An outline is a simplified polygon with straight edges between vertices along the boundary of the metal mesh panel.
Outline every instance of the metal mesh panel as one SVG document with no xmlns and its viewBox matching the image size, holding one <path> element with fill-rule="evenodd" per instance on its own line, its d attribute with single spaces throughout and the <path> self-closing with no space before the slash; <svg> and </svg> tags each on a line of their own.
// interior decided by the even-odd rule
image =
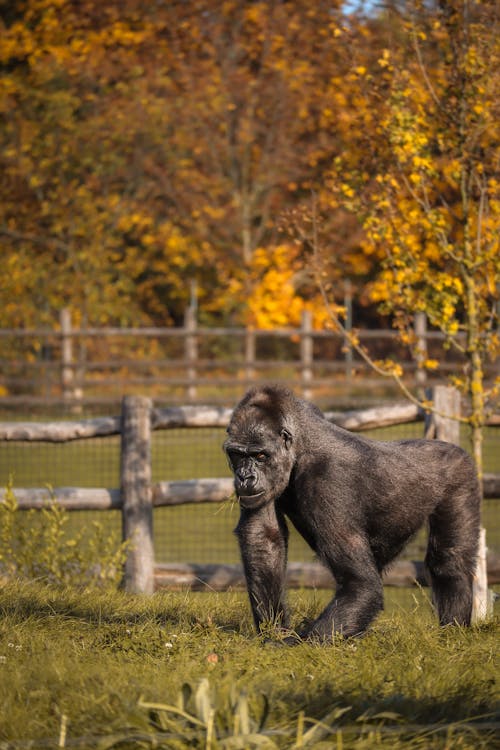
<svg viewBox="0 0 500 750">
<path fill-rule="evenodd" d="M 120 459 L 120 436 L 116 436 L 72 441 L 63 443 L 25 442 L 18 441 L 8 442 L 0 442 L 0 482 L 2 487 L 6 486 L 11 477 L 14 487 L 96 487 L 117 488 L 120 483 L 119 471 Z M 121 514 L 117 511 L 75 511 L 70 513 L 66 531 L 69 537 L 84 527 L 91 530 L 93 521 L 98 521 L 119 542 L 121 534 Z M 56 500 L 58 493 L 53 493 Z"/>
<path fill-rule="evenodd" d="M 158 562 L 235 562 L 239 557 L 232 531 L 238 519 L 237 508 L 229 501 L 221 504 L 208 503 L 157 508 L 154 513 L 154 529 L 155 557 Z M 156 431 L 152 435 L 152 481 L 189 479 L 230 476 L 230 472 L 222 448 L 226 431 L 221 428 L 186 428 Z"/>
<path fill-rule="evenodd" d="M 74 441 L 66 443 L 0 442 L 0 483 L 5 486 L 12 475 L 15 487 L 63 486 L 115 488 L 119 486 L 120 436 L 109 437 Z M 229 500 L 223 504 L 211 503 L 157 508 L 154 513 L 155 554 L 158 562 L 236 562 L 239 558 L 236 540 L 232 532 L 238 520 L 238 507 Z M 230 476 L 229 470 L 221 448 L 226 430 L 213 428 L 179 429 L 153 431 L 152 439 L 152 481 Z M 500 552 L 500 500 L 485 500 L 483 506 L 483 522 L 487 530 L 487 544 L 490 549 Z M 500 472 L 500 428 L 485 429 L 484 462 L 486 472 Z M 421 437 L 424 432 L 422 422 L 369 431 L 364 435 L 383 440 Z M 79 512 L 71 513 L 71 526 L 78 527 L 97 518 L 118 532 L 121 525 L 120 512 Z M 293 561 L 311 561 L 314 555 L 297 533 L 291 528 L 289 558 Z M 426 535 L 422 530 L 403 553 L 407 559 L 422 559 L 425 553 Z M 462 445 L 468 448 L 466 430 L 462 434 Z"/>
<path fill-rule="evenodd" d="M 14 485 L 20 487 L 61 487 L 65 486 L 80 487 L 106 487 L 111 488 L 119 486 L 120 439 L 118 435 L 104 438 L 77 440 L 63 443 L 27 442 L 16 441 L 0 443 L 0 482 L 4 487 L 12 475 Z"/>
<path fill-rule="evenodd" d="M 212 503 L 155 509 L 154 519 L 156 559 L 160 562 L 166 562 L 229 563 L 238 561 L 239 557 L 236 541 L 232 532 L 238 520 L 238 507 L 230 502 L 219 504 Z M 179 429 L 157 432 L 153 436 L 153 481 L 224 476 L 230 475 L 221 447 L 225 434 L 223 429 Z M 380 440 L 392 440 L 404 438 L 421 438 L 425 429 L 422 422 L 412 423 L 366 431 L 363 435 Z M 500 508 L 498 500 L 485 500 L 483 507 L 483 521 L 487 529 L 488 546 L 492 549 L 500 549 Z M 500 472 L 500 429 L 486 428 L 485 433 L 485 471 Z M 312 561 L 315 555 L 290 524 L 289 560 L 294 561 Z M 423 528 L 405 549 L 403 559 L 422 560 L 425 556 L 427 533 Z M 461 442 L 467 448 L 467 435 L 464 429 Z"/>
</svg>

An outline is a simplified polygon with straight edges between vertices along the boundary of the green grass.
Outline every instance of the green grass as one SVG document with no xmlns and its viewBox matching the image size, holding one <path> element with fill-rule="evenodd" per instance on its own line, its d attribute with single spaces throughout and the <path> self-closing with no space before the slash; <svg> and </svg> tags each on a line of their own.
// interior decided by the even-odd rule
<svg viewBox="0 0 500 750">
<path fill-rule="evenodd" d="M 331 646 L 301 645 L 291 649 L 266 645 L 253 633 L 245 594 L 207 594 L 159 593 L 150 598 L 136 597 L 120 592 L 81 592 L 13 582 L 0 587 L 0 747 L 10 750 L 41 747 L 128 748 L 322 748 L 462 748 L 473 750 L 498 747 L 494 738 L 500 728 L 498 618 L 477 628 L 437 628 L 425 595 L 420 592 L 408 595 L 404 610 L 389 597 L 387 609 L 363 639 L 335 643 Z M 320 610 L 324 594 L 296 592 L 291 597 L 296 623 Z"/>
</svg>

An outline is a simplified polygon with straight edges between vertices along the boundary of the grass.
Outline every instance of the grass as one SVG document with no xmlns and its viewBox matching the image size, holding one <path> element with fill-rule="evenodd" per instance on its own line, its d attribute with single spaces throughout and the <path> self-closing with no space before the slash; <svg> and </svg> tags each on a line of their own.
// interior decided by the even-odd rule
<svg viewBox="0 0 500 750">
<path fill-rule="evenodd" d="M 267 645 L 254 635 L 245 594 L 208 594 L 158 593 L 148 599 L 119 592 L 90 592 L 51 588 L 39 583 L 11 582 L 0 587 L 0 747 L 4 750 L 45 747 L 124 748 L 343 748 L 472 748 L 496 748 L 500 720 L 498 640 L 499 619 L 470 629 L 437 627 L 424 593 L 409 594 L 404 610 L 389 597 L 387 608 L 364 639 L 337 642 L 330 646 L 301 645 L 290 649 Z M 291 596 L 296 622 L 317 612 L 324 601 L 323 593 L 294 592 Z"/>
</svg>

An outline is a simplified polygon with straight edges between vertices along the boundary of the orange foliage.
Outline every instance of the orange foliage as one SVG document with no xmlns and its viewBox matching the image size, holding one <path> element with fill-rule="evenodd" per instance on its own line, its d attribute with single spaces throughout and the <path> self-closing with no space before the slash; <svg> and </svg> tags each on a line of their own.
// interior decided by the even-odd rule
<svg viewBox="0 0 500 750">
<path fill-rule="evenodd" d="M 196 280 L 205 320 L 250 320 L 266 326 L 296 324 L 305 306 L 313 308 L 316 326 L 323 325 L 319 305 L 300 268 L 310 249 L 312 228 L 300 211 L 314 199 L 320 219 L 321 244 L 332 263 L 332 282 L 342 288 L 343 277 L 355 278 L 360 292 L 373 280 L 372 295 L 387 299 L 394 297 L 383 255 L 386 238 L 394 248 L 403 228 L 410 244 L 425 238 L 427 268 L 440 269 L 441 250 L 433 229 L 422 229 L 422 212 L 412 204 L 412 192 L 421 191 L 432 170 L 439 170 L 439 192 L 447 201 L 460 190 L 460 159 L 444 157 L 445 128 L 433 131 L 432 97 L 419 80 L 418 64 L 405 65 L 411 54 L 399 21 L 383 11 L 369 19 L 343 15 L 340 2 L 299 0 L 293 3 L 198 0 L 150 5 L 134 0 L 30 0 L 9 5 L 0 37 L 0 231 L 6 304 L 0 306 L 0 325 L 50 322 L 63 304 L 88 321 L 179 323 L 189 297 L 190 280 Z M 363 230 L 348 211 L 360 195 L 376 197 L 376 211 Z M 277 239 L 277 224 L 295 223 L 295 211 L 302 231 L 300 251 Z M 493 209 L 498 196 L 491 173 L 476 174 L 492 194 L 481 224 L 494 237 Z M 496 76 L 476 98 L 469 111 L 479 125 L 484 120 Z M 479 48 L 468 55 L 467 64 L 486 85 L 482 69 L 484 54 Z M 448 83 L 438 58 L 432 71 L 432 86 L 440 92 Z M 391 165 L 397 156 L 409 183 L 402 190 Z M 439 277 L 452 305 L 462 291 Z M 433 227 L 443 220 L 437 191 L 433 196 Z M 439 27 L 426 30 L 437 51 L 444 30 Z M 406 217 L 404 223 L 391 222 L 395 199 Z M 486 274 L 484 284 L 491 298 L 492 274 Z M 458 238 L 460 214 L 452 235 Z"/>
<path fill-rule="evenodd" d="M 247 323 L 255 327 L 266 329 L 278 327 L 300 327 L 303 310 L 309 309 L 313 315 L 313 324 L 315 328 L 323 327 L 328 318 L 323 302 L 317 293 L 312 299 L 307 300 L 300 291 L 304 274 L 297 247 L 289 244 L 283 244 L 269 249 L 259 248 L 255 251 L 252 266 L 250 270 L 251 290 L 247 300 Z"/>
</svg>

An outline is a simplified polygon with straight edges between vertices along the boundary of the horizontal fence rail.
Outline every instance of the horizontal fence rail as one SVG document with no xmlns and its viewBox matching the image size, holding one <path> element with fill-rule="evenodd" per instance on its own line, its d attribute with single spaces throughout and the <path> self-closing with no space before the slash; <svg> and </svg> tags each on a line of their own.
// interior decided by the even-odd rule
<svg viewBox="0 0 500 750">
<path fill-rule="evenodd" d="M 52 488 L 43 487 L 39 488 L 18 488 L 14 490 L 20 509 L 43 508 L 54 496 L 61 506 L 69 510 L 101 510 L 122 509 L 123 503 L 119 489 L 107 488 L 92 488 L 60 487 Z M 157 507 L 212 502 L 221 503 L 232 496 L 232 478 L 202 478 L 189 480 L 162 481 L 152 484 L 152 504 Z M 488 499 L 500 498 L 500 474 L 486 473 L 483 478 L 483 498 Z M 0 489 L 0 501 L 4 499 L 5 490 Z"/>
<path fill-rule="evenodd" d="M 117 435 L 121 434 L 121 488 L 13 488 L 20 509 L 42 509 L 54 498 L 66 510 L 120 510 L 124 518 L 124 539 L 137 541 L 129 547 L 124 584 L 129 590 L 150 592 L 157 585 L 219 588 L 224 580 L 228 586 L 241 586 L 243 581 L 241 566 L 215 566 L 181 562 L 169 565 L 155 565 L 152 543 L 152 509 L 157 507 L 209 502 L 222 503 L 234 493 L 230 477 L 151 482 L 149 440 L 151 431 L 181 427 L 226 427 L 233 411 L 220 407 L 188 405 L 163 409 L 154 408 L 150 399 L 132 396 L 123 399 L 122 416 L 64 422 L 40 423 L 0 423 L 0 442 L 64 442 Z M 327 419 L 349 430 L 358 431 L 425 420 L 424 415 L 414 404 L 403 402 L 384 406 L 355 411 L 324 413 Z M 319 563 L 305 564 L 290 564 L 289 579 L 292 585 L 317 586 L 331 585 L 332 577 Z M 399 561 L 386 573 L 385 582 L 390 585 L 405 585 L 424 582 L 422 562 Z M 484 479 L 484 498 L 500 498 L 500 474 L 485 474 Z M 451 439 L 457 422 L 440 418 L 436 420 L 434 436 L 443 439 Z M 488 575 L 491 583 L 500 582 L 500 555 L 488 553 Z M 438 386 L 434 395 L 435 403 L 448 397 L 450 389 Z M 498 425 L 498 416 L 491 419 L 491 424 Z M 5 498 L 5 491 L 0 490 L 0 502 Z"/>
<path fill-rule="evenodd" d="M 30 441 L 59 442 L 116 435 L 121 433 L 121 417 L 103 417 L 94 419 L 62 422 L 0 422 L 0 441 Z M 324 412 L 325 418 L 343 428 L 354 432 L 425 420 L 425 416 L 417 406 L 406 402 L 395 404 L 359 410 Z M 167 429 L 179 427 L 227 427 L 232 413 L 231 409 L 207 406 L 189 406 L 171 407 L 163 409 L 153 409 L 151 415 L 152 429 Z M 499 415 L 493 415 L 486 421 L 487 425 L 496 426 L 500 425 Z"/>
</svg>

